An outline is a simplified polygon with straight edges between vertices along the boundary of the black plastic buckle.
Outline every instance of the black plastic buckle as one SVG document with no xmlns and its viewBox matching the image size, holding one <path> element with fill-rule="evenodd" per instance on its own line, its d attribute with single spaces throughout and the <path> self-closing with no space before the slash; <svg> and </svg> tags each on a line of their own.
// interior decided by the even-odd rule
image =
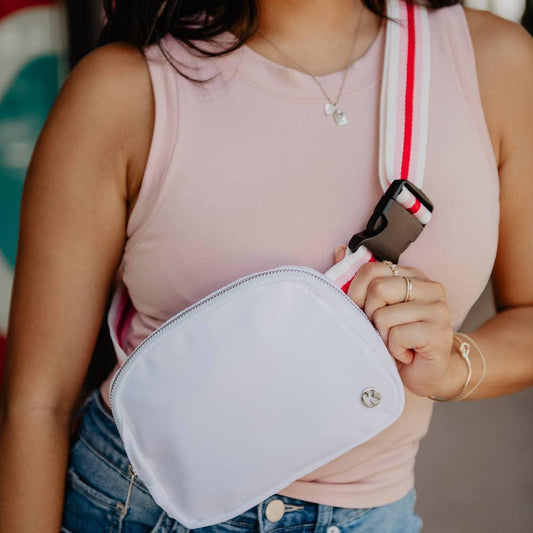
<svg viewBox="0 0 533 533">
<path fill-rule="evenodd" d="M 395 199 L 405 186 L 431 213 L 433 209 L 433 204 L 422 191 L 411 182 L 401 179 L 396 179 L 391 184 L 377 204 L 365 230 L 354 235 L 350 240 L 348 246 L 353 253 L 361 244 L 368 248 L 379 261 L 387 259 L 397 264 L 401 254 L 419 235 L 424 227 L 415 217 Z"/>
</svg>

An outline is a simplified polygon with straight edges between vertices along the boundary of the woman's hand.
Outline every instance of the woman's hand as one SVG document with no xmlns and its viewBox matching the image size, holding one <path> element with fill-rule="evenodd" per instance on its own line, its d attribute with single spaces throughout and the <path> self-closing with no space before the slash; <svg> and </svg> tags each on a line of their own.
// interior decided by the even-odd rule
<svg viewBox="0 0 533 533">
<path fill-rule="evenodd" d="M 448 397 L 457 393 L 466 379 L 467 369 L 460 357 L 452 357 L 454 331 L 450 323 L 450 314 L 446 301 L 446 294 L 442 284 L 431 280 L 420 270 L 412 267 L 398 266 L 401 275 L 409 276 L 412 281 L 411 297 L 408 302 L 403 303 L 406 293 L 406 280 L 400 276 L 393 277 L 392 269 L 386 263 L 374 262 L 365 265 L 359 270 L 350 285 L 347 294 L 367 315 L 378 331 L 390 353 L 396 360 L 401 378 L 406 388 L 415 394 L 421 396 L 434 395 Z M 340 244 L 335 250 L 335 264 L 344 257 L 346 247 Z"/>
</svg>

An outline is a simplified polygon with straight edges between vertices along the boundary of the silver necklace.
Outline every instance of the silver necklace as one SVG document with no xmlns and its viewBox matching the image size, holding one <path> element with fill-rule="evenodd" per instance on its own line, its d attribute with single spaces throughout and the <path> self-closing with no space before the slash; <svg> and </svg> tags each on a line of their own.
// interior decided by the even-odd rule
<svg viewBox="0 0 533 533">
<path fill-rule="evenodd" d="M 332 100 L 316 77 L 277 46 L 259 30 L 256 31 L 276 49 L 299 67 L 306 73 L 312 77 L 319 87 L 327 100 L 324 106 L 324 111 L 326 116 L 332 115 L 335 120 L 336 124 L 340 126 L 348 123 L 348 119 L 346 113 L 337 106 L 344 86 L 350 64 L 351 57 L 355 44 L 363 16 L 364 6 L 361 6 L 356 29 L 353 37 L 349 55 L 347 60 L 342 82 L 339 91 L 335 100 Z"/>
</svg>

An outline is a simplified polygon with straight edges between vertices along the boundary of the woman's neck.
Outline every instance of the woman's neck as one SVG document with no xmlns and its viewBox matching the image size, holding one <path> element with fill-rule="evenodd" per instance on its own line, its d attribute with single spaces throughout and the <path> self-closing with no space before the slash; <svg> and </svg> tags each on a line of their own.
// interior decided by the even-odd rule
<svg viewBox="0 0 533 533">
<path fill-rule="evenodd" d="M 302 70 L 289 57 L 313 74 L 319 76 L 343 70 L 347 63 L 351 64 L 364 53 L 376 36 L 382 21 L 379 17 L 365 8 L 360 0 L 260 0 L 259 30 L 285 54 L 281 53 L 257 33 L 247 40 L 246 44 L 255 51 L 273 61 L 293 69 Z M 364 11 L 355 46 L 350 55 L 350 48 L 362 8 Z"/>
</svg>

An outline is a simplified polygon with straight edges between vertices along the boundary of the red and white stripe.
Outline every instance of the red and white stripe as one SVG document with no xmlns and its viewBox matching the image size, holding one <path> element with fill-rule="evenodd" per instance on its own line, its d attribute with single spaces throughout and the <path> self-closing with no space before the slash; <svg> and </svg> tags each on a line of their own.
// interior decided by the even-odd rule
<svg viewBox="0 0 533 533">
<path fill-rule="evenodd" d="M 426 155 L 429 111 L 430 59 L 430 42 L 428 14 L 425 7 L 398 0 L 387 0 L 387 13 L 399 22 L 387 22 L 386 48 L 382 82 L 380 118 L 380 153 L 379 178 L 383 191 L 386 191 L 391 182 L 398 178 L 411 180 L 417 187 L 422 188 Z"/>
<path fill-rule="evenodd" d="M 388 15 L 398 22 L 387 21 L 385 55 L 384 59 L 380 107 L 379 178 L 383 191 L 387 190 L 392 181 L 399 178 L 411 181 L 418 187 L 422 188 L 425 168 L 428 128 L 431 55 L 428 13 L 424 6 L 412 4 L 402 0 L 388 0 L 386 5 Z M 361 246 L 353 253 L 347 246 L 345 257 L 338 263 L 328 270 L 325 274 L 336 286 L 347 292 L 350 283 L 362 264 L 377 260 L 367 248 Z M 431 212 L 404 186 L 396 200 L 424 225 L 431 220 Z"/>
</svg>

